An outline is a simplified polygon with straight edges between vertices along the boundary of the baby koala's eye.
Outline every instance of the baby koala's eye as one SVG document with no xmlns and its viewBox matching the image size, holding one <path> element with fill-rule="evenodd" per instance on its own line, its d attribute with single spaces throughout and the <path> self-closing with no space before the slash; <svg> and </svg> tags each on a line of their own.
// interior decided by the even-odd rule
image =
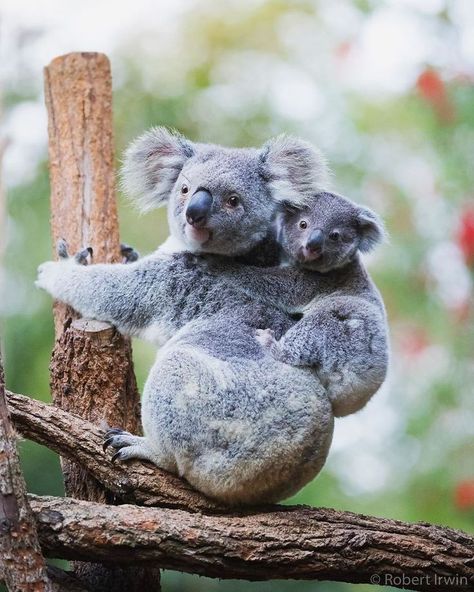
<svg viewBox="0 0 474 592">
<path fill-rule="evenodd" d="M 341 235 L 339 231 L 335 230 L 329 233 L 329 239 L 332 241 L 336 242 L 340 239 Z"/>
<path fill-rule="evenodd" d="M 226 203 L 227 203 L 227 205 L 233 208 L 237 207 L 239 205 L 240 201 L 239 196 L 235 194 L 233 194 L 229 196 Z"/>
<path fill-rule="evenodd" d="M 184 195 L 188 194 L 189 190 L 189 186 L 187 184 L 183 183 L 181 187 L 181 193 Z"/>
<path fill-rule="evenodd" d="M 307 221 L 303 220 L 302 219 L 299 223 L 299 228 L 302 229 L 306 229 L 308 225 Z"/>
</svg>

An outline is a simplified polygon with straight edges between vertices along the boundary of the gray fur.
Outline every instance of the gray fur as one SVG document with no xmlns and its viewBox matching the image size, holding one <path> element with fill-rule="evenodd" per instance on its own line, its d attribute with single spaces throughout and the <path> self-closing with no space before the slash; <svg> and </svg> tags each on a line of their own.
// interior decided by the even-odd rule
<svg viewBox="0 0 474 592">
<path fill-rule="evenodd" d="M 313 367 L 325 387 L 332 403 L 334 416 L 342 416 L 352 413 L 363 407 L 385 380 L 388 361 L 388 331 L 384 306 L 379 293 L 369 276 L 359 256 L 358 251 L 366 252 L 382 240 L 385 234 L 382 223 L 377 215 L 367 208 L 358 206 L 346 198 L 330 193 L 321 193 L 314 196 L 312 206 L 300 209 L 288 208 L 279 218 L 279 238 L 287 260 L 287 266 L 262 269 L 209 259 L 210 269 L 252 296 L 288 312 L 302 315 L 302 319 L 294 325 L 280 338 L 270 330 L 259 332 L 259 341 L 270 350 L 276 359 L 297 366 Z M 312 254 L 306 247 L 312 233 L 319 229 L 323 233 L 324 241 L 319 255 Z M 306 223 L 306 228 L 300 228 L 301 222 Z"/>
<path fill-rule="evenodd" d="M 171 238 L 152 255 L 128 264 L 79 266 L 73 257 L 40 265 L 37 284 L 58 299 L 71 305 L 84 316 L 110 322 L 124 334 L 138 336 L 163 345 L 144 388 L 142 411 L 144 438 L 118 432 L 110 436 L 106 443 L 119 450 L 118 459 L 145 458 L 182 476 L 207 495 L 232 504 L 243 504 L 276 501 L 293 493 L 318 473 L 326 458 L 332 437 L 333 416 L 328 398 L 318 378 L 310 369 L 294 367 L 275 359 L 257 340 L 256 331 L 270 327 L 278 338 L 294 324 L 289 314 L 260 303 L 224 280 L 220 281 L 187 251 L 232 254 L 249 253 L 250 260 L 257 260 L 273 220 L 279 198 L 268 175 L 269 155 L 278 152 L 281 141 L 264 149 L 230 149 L 192 143 L 158 128 L 138 140 L 129 151 L 125 165 L 126 177 L 133 176 L 132 186 L 144 175 L 140 189 L 147 203 L 162 203 L 167 191 Z M 185 215 L 187 199 L 180 189 L 185 182 L 192 192 L 203 187 L 213 195 L 213 208 L 203 233 L 197 237 L 190 234 Z M 240 206 L 229 210 L 225 196 L 238 193 Z M 295 166 L 288 168 L 288 183 L 296 188 Z M 282 161 L 304 158 L 304 154 L 283 154 Z M 295 205 L 301 205 L 307 197 L 293 194 Z M 293 197 L 285 192 L 285 201 Z"/>
</svg>

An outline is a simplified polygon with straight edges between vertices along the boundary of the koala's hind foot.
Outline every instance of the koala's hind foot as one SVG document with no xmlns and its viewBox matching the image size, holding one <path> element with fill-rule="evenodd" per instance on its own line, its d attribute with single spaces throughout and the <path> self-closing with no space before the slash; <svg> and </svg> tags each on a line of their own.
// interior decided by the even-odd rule
<svg viewBox="0 0 474 592">
<path fill-rule="evenodd" d="M 122 243 L 120 246 L 120 251 L 123 258 L 123 263 L 131 263 L 137 261 L 140 257 L 140 253 L 130 246 Z"/>
<path fill-rule="evenodd" d="M 110 445 L 116 451 L 111 458 L 112 462 L 116 460 L 124 461 L 131 459 L 141 459 L 148 460 L 152 462 L 156 462 L 155 455 L 147 443 L 146 438 L 133 435 L 125 431 L 118 428 L 114 428 L 107 431 L 105 435 L 103 446 L 104 453 Z"/>
</svg>

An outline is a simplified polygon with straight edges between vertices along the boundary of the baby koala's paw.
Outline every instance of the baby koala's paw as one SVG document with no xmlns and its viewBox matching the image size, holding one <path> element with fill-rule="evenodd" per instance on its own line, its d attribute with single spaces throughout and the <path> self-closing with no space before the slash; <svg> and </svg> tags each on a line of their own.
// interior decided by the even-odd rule
<svg viewBox="0 0 474 592">
<path fill-rule="evenodd" d="M 103 445 L 104 453 L 109 446 L 116 450 L 111 458 L 111 462 L 118 460 L 122 461 L 136 458 L 148 460 L 153 460 L 151 451 L 144 437 L 136 436 L 119 428 L 108 429 L 105 435 Z"/>
<path fill-rule="evenodd" d="M 137 251 L 132 247 L 126 244 L 121 244 L 120 247 L 120 251 L 123 258 L 123 263 L 131 263 L 137 261 L 140 257 L 140 253 Z"/>
<path fill-rule="evenodd" d="M 268 350 L 274 359 L 281 361 L 284 361 L 282 357 L 282 347 L 281 349 L 282 340 L 278 341 L 275 337 L 274 331 L 268 328 L 266 329 L 257 329 L 255 334 L 256 339 L 264 349 Z"/>
<path fill-rule="evenodd" d="M 271 349 L 277 342 L 275 338 L 274 331 L 268 328 L 266 329 L 257 329 L 255 335 L 256 339 L 263 347 L 267 349 Z"/>
</svg>

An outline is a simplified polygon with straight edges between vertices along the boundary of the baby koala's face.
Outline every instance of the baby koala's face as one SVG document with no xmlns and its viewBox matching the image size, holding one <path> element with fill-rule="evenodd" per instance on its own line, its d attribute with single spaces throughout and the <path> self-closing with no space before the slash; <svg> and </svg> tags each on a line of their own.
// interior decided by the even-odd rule
<svg viewBox="0 0 474 592">
<path fill-rule="evenodd" d="M 335 194 L 323 192 L 316 195 L 310 207 L 302 209 L 288 209 L 279 216 L 279 239 L 285 252 L 292 262 L 309 269 L 323 273 L 342 267 L 351 261 L 358 251 L 367 252 L 383 239 L 384 231 L 382 223 L 376 214 L 367 208 L 359 206 L 344 197 Z"/>
</svg>

